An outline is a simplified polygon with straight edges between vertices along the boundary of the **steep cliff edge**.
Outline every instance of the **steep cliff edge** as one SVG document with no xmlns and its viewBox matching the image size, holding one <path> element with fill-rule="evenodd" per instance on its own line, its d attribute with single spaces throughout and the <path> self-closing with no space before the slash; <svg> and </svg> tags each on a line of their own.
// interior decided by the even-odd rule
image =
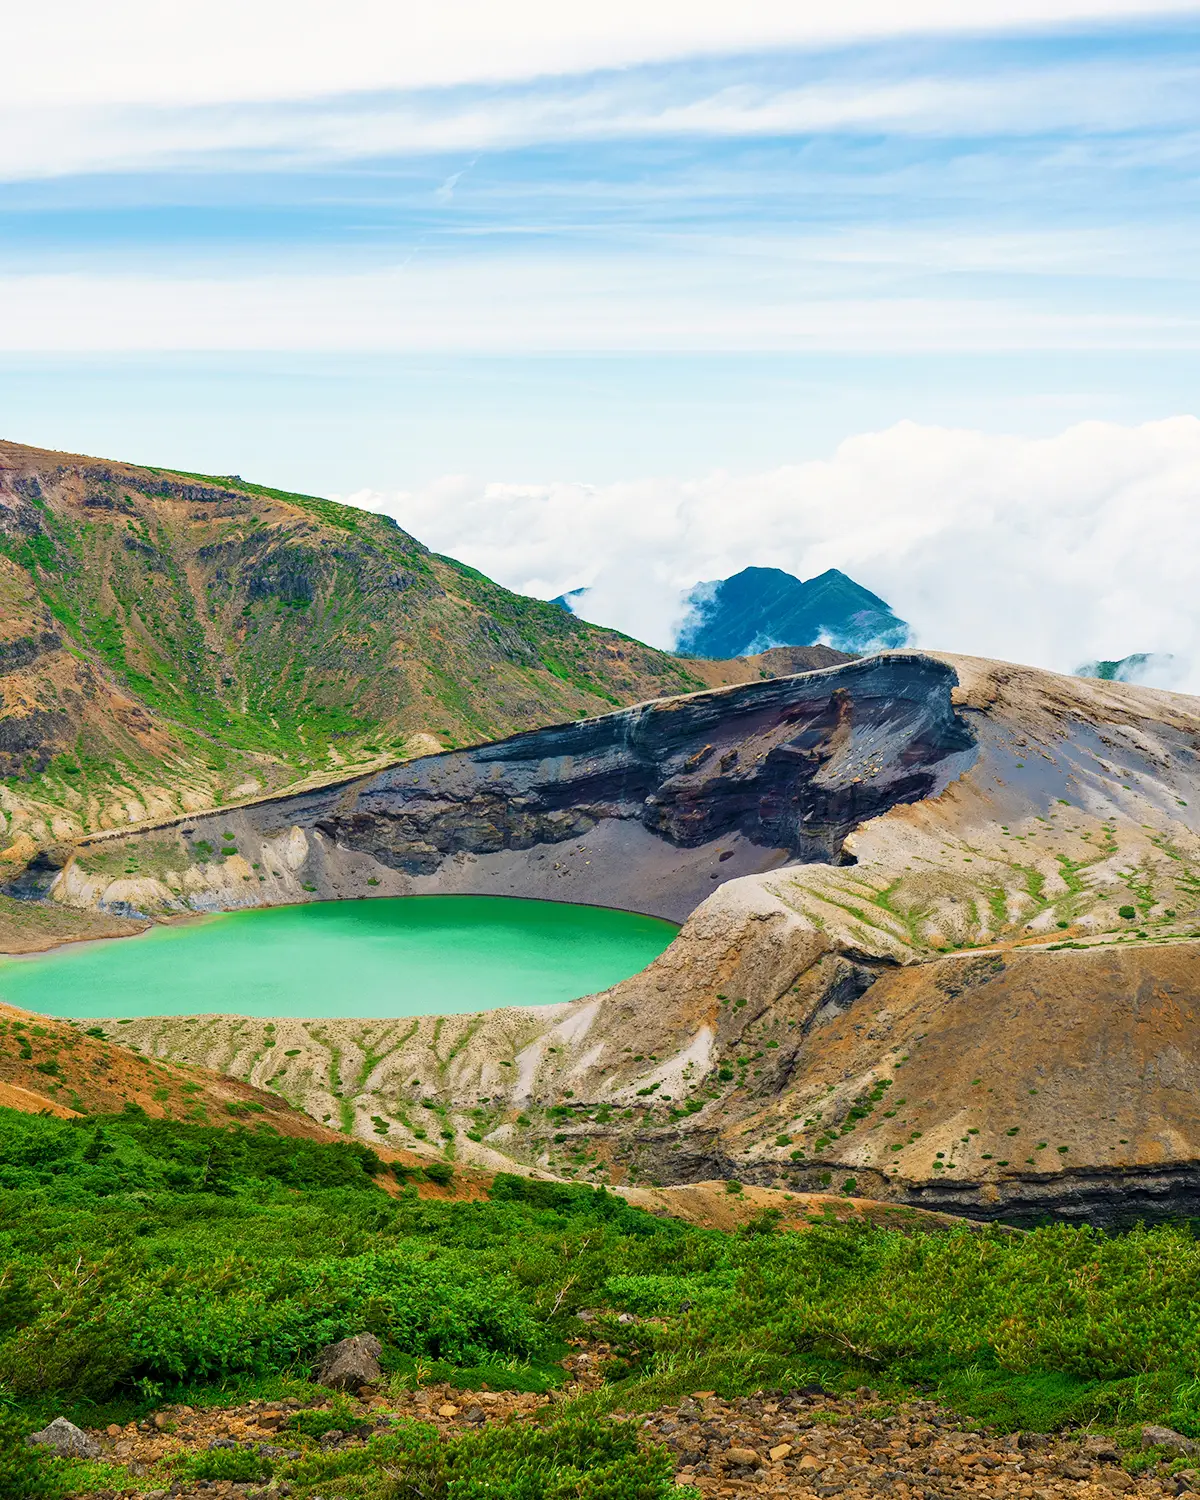
<svg viewBox="0 0 1200 1500">
<path fill-rule="evenodd" d="M 348 870 L 380 870 L 396 889 L 478 889 L 499 870 L 515 892 L 643 905 L 632 868 L 647 869 L 679 910 L 709 886 L 673 945 L 645 971 L 613 989 L 566 1006 L 400 1022 L 276 1020 L 276 1050 L 264 1050 L 265 1023 L 224 1017 L 140 1020 L 122 1029 L 149 1054 L 215 1064 L 370 1137 L 448 1151 L 486 1167 L 514 1163 L 592 1181 L 683 1183 L 730 1175 L 759 1184 L 835 1190 L 989 1216 L 1083 1215 L 1106 1223 L 1196 1210 L 1200 1195 L 1200 1121 L 1195 1110 L 1200 974 L 1200 701 L 983 661 L 900 652 L 797 678 L 680 699 L 413 765 L 306 797 L 276 800 L 209 823 L 205 843 L 234 832 L 239 852 L 216 867 L 178 859 L 197 823 L 124 841 L 120 865 L 159 838 L 177 864 L 152 877 L 176 901 L 286 900 L 287 881 L 351 892 Z M 143 891 L 88 869 L 88 850 L 58 876 L 58 897 L 112 907 Z M 253 866 L 291 851 L 293 864 L 258 881 Z M 403 861 L 429 860 L 427 873 L 405 871 Z"/>
<path fill-rule="evenodd" d="M 713 883 L 795 861 L 838 861 L 850 830 L 890 807 L 930 796 L 966 765 L 974 754 L 971 734 L 950 702 L 956 674 L 946 664 L 914 654 L 895 653 L 820 671 L 674 698 L 465 750 L 430 756 L 307 793 L 278 797 L 139 833 L 84 842 L 61 874 L 46 866 L 40 877 L 58 902 L 124 913 L 219 909 L 352 895 L 450 892 L 533 896 L 617 906 L 681 920 L 712 890 Z M 36 891 L 39 872 L 33 871 L 24 888 Z"/>
</svg>

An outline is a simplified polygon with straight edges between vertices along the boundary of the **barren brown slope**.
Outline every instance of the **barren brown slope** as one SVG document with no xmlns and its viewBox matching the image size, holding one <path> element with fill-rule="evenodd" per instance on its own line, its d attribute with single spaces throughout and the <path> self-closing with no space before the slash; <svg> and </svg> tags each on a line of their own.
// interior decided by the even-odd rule
<svg viewBox="0 0 1200 1500">
<path fill-rule="evenodd" d="M 725 1178 L 665 1187 L 621 1187 L 616 1190 L 630 1203 L 649 1212 L 677 1218 L 701 1227 L 733 1232 L 763 1220 L 763 1214 L 782 1232 L 804 1232 L 814 1224 L 861 1223 L 914 1232 L 931 1232 L 982 1228 L 977 1220 L 838 1192 L 798 1192 L 741 1183 L 736 1179 Z"/>
<path fill-rule="evenodd" d="M 679 659 L 585 623 L 554 605 L 510 593 L 469 568 L 431 553 L 384 516 L 227 477 L 209 478 L 0 443 L 0 785 L 10 863 L 23 861 L 36 843 L 222 803 L 352 764 L 376 764 L 439 745 L 474 742 L 701 684 Z"/>
<path fill-rule="evenodd" d="M 573 1121 L 562 1149 L 567 1160 L 583 1146 L 606 1155 L 618 1171 L 665 1181 L 714 1176 L 915 1203 L 973 1216 L 1028 1220 L 1048 1213 L 1110 1224 L 1196 1213 L 1200 1203 L 1200 943 L 960 956 L 902 968 L 874 966 L 831 955 L 781 988 L 781 971 L 745 963 L 730 971 L 731 992 L 747 1002 L 737 1015 L 718 1002 L 693 1011 L 693 1034 L 709 1026 L 713 1057 L 733 1075 L 726 1090 L 686 1121 L 651 1114 L 632 1132 L 598 1128 L 595 1119 Z M 644 1032 L 642 1045 L 667 1050 L 679 1042 L 667 1026 Z"/>
<path fill-rule="evenodd" d="M 847 663 L 856 657 L 821 644 L 808 647 L 773 647 L 754 655 L 725 660 L 706 658 L 686 658 L 688 669 L 710 689 L 818 670 Z"/>
</svg>

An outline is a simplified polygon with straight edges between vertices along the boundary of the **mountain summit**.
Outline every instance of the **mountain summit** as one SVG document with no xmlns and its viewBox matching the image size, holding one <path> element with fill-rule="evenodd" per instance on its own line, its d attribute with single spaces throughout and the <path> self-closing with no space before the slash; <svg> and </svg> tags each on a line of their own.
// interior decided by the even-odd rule
<svg viewBox="0 0 1200 1500">
<path fill-rule="evenodd" d="M 840 650 L 859 651 L 898 647 L 907 642 L 908 626 L 894 615 L 887 603 L 835 568 L 806 581 L 778 568 L 748 567 L 727 579 L 698 584 L 689 596 L 690 612 L 680 631 L 675 648 L 683 654 L 717 658 L 753 654 L 775 646 L 810 646 L 823 639 Z"/>
</svg>

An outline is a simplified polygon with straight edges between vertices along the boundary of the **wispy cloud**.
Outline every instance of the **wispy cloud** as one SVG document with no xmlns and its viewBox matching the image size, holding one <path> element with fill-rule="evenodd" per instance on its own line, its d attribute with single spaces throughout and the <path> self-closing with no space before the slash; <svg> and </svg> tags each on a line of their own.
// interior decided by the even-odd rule
<svg viewBox="0 0 1200 1500">
<path fill-rule="evenodd" d="M 1200 347 L 1195 245 L 1200 207 L 1200 11 L 1124 0 L 848 0 L 837 6 L 707 0 L 618 1 L 596 9 L 458 0 L 417 10 L 365 1 L 165 6 L 117 0 L 110 7 L 24 7 L 6 38 L 6 93 L 0 104 L 0 350 L 654 351 L 1008 354 L 1028 361 L 1028 388 L 1042 390 L 1035 358 L 1045 350 L 1190 351 Z"/>
<path fill-rule="evenodd" d="M 521 149 L 537 145 L 668 138 L 730 139 L 833 134 L 974 139 L 1061 134 L 1158 132 L 1196 126 L 1200 85 L 1200 30 L 1192 37 L 1176 35 L 1123 60 L 1082 44 L 1072 54 L 1030 43 L 1016 50 L 981 53 L 977 45 L 947 41 L 884 49 L 871 45 L 819 54 L 741 56 L 686 66 L 652 66 L 511 84 L 324 96 L 305 100 L 178 106 L 106 105 L 0 106 L 0 177 L 8 180 L 113 171 L 283 169 L 375 158 Z"/>
<path fill-rule="evenodd" d="M 769 260 L 757 243 L 740 258 L 729 254 L 668 260 L 525 255 L 444 265 L 422 254 L 395 269 L 359 273 L 201 277 L 83 274 L 0 276 L 0 350 L 281 349 L 451 351 L 624 350 L 916 352 L 1060 349 L 1197 350 L 1200 346 L 1200 308 L 1061 309 L 1014 297 L 829 294 L 827 287 L 805 287 L 805 266 L 788 260 L 784 241 Z"/>
</svg>

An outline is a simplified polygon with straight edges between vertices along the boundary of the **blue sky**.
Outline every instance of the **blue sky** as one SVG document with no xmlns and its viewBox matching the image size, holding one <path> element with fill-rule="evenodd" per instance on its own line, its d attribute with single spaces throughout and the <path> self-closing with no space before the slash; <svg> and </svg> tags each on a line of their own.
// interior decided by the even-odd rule
<svg viewBox="0 0 1200 1500">
<path fill-rule="evenodd" d="M 1200 7 L 1166 0 L 847 1 L 826 15 L 791 4 L 613 0 L 601 11 L 449 0 L 434 11 L 411 0 L 184 5 L 55 0 L 15 20 L 0 127 L 0 431 L 16 440 L 248 477 L 375 504 L 517 587 L 555 591 L 630 562 L 573 552 L 570 526 L 556 554 L 481 544 L 480 496 L 500 519 L 535 493 L 592 512 L 655 480 L 675 497 L 720 475 L 776 493 L 770 475 L 838 461 L 839 445 L 907 423 L 921 427 L 920 464 L 937 466 L 960 430 L 1030 443 L 1028 464 L 1058 464 L 1077 449 L 1052 442 L 1078 423 L 1102 423 L 1116 453 L 1142 425 L 1195 414 L 1200 380 Z M 661 535 L 660 584 L 668 590 L 772 551 L 772 536 L 687 534 L 678 514 Z M 838 535 L 815 525 L 773 560 L 798 570 L 838 554 Z M 844 543 L 870 587 L 902 587 L 868 547 Z M 1058 637 L 1049 620 L 1043 659 L 1062 663 L 1095 643 Z M 1137 439 L 1151 478 L 1179 443 Z M 1149 612 L 1133 650 L 1182 628 Z M 913 539 L 929 535 L 929 515 L 896 491 Z M 1041 471 L 1030 490 L 1054 508 L 1056 473 Z M 932 612 L 929 639 L 968 629 Z M 613 592 L 614 623 L 637 624 Z M 972 462 L 1001 462 L 985 442 Z M 1159 489 L 1136 502 L 1155 516 Z"/>
<path fill-rule="evenodd" d="M 1051 3 L 1027 9 L 1023 29 L 885 34 L 869 13 L 854 38 L 790 38 L 777 12 L 748 7 L 747 39 L 784 28 L 772 47 L 741 46 L 737 29 L 677 36 L 677 55 L 521 76 L 546 58 L 536 49 L 504 58 L 505 75 L 386 89 L 361 48 L 342 57 L 331 78 L 373 85 L 322 94 L 283 57 L 248 81 L 171 53 L 179 77 L 148 99 L 116 69 L 81 69 L 76 93 L 10 104 L 0 142 L 0 383 L 9 434 L 228 468 L 269 466 L 289 482 L 303 482 L 287 441 L 289 408 L 322 411 L 308 460 L 313 488 L 399 487 L 460 470 L 508 479 L 615 478 L 614 424 L 631 434 L 625 461 L 641 472 L 787 461 L 848 433 L 906 417 L 1038 431 L 1081 415 L 1133 420 L 1185 410 L 1200 370 L 1200 10 L 1080 17 Z M 271 431 L 253 438 L 237 415 L 250 405 Z M 689 405 L 709 437 L 690 447 Z M 446 74 L 440 54 L 408 71 Z M 613 39 L 582 39 L 603 56 Z M 649 35 L 644 52 L 671 50 Z"/>
</svg>

